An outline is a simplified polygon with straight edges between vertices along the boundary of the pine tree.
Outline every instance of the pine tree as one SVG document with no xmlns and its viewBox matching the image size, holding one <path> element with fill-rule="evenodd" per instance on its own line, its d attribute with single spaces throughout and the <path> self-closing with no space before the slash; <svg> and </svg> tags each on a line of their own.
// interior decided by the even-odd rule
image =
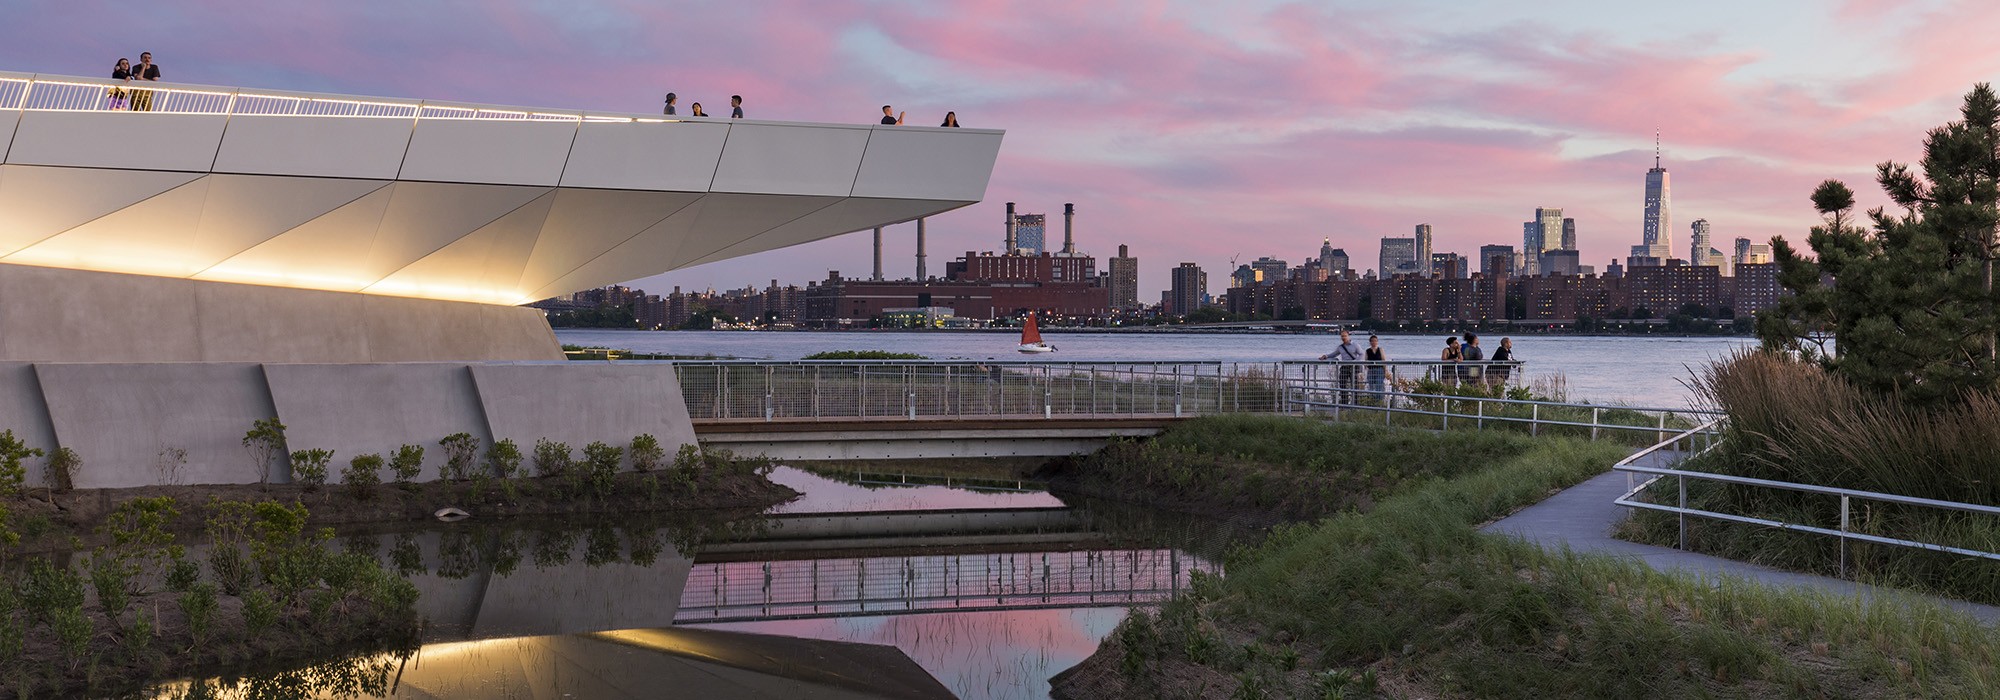
<svg viewBox="0 0 2000 700">
<path fill-rule="evenodd" d="M 1862 387 L 1926 406 L 1954 402 L 1967 391 L 2000 389 L 2000 314 L 1996 314 L 1992 267 L 2000 248 L 2000 126 L 2000 100 L 1984 82 L 1966 94 L 1960 120 L 1929 131 L 1919 168 L 1887 161 L 1877 166 L 1877 182 L 1904 213 L 1892 216 L 1879 208 L 1867 212 L 1873 229 L 1858 226 L 1850 214 L 1855 198 L 1845 184 L 1829 179 L 1813 191 L 1812 203 L 1826 220 L 1807 237 L 1816 259 L 1805 258 L 1780 237 L 1773 239 L 1774 258 L 1780 264 L 1780 283 L 1794 294 L 1757 322 L 1766 348 L 1790 350 L 1810 357 Z M 1833 341 L 1832 353 L 1823 342 L 1829 332 Z"/>
</svg>

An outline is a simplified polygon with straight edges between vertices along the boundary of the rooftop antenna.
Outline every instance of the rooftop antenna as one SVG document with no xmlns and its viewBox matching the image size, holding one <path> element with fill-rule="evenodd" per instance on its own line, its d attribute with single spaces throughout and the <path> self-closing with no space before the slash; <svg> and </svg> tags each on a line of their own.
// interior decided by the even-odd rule
<svg viewBox="0 0 2000 700">
<path fill-rule="evenodd" d="M 1656 128 L 1656 161 L 1655 168 L 1661 168 L 1661 157 L 1660 132 L 1658 128 Z"/>
</svg>

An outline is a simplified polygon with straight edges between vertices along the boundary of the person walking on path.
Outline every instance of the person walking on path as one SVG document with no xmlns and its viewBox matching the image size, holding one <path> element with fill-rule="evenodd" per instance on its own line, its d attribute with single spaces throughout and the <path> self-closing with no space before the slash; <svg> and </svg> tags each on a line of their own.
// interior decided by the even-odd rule
<svg viewBox="0 0 2000 700">
<path fill-rule="evenodd" d="M 731 100 L 732 110 L 731 119 L 737 119 L 745 118 L 742 107 L 742 97 L 739 95 L 732 95 Z"/>
<path fill-rule="evenodd" d="M 665 95 L 664 115 L 672 116 L 676 115 L 677 94 L 670 92 Z"/>
<path fill-rule="evenodd" d="M 1365 351 L 1365 361 L 1371 363 L 1367 368 L 1368 388 L 1377 397 L 1385 401 L 1384 395 L 1386 383 L 1386 372 L 1388 359 L 1385 350 L 1380 344 L 1379 336 L 1371 334 L 1368 347 Z"/>
<path fill-rule="evenodd" d="M 1352 342 L 1350 331 L 1343 328 L 1340 332 L 1340 342 L 1332 352 L 1322 355 L 1319 359 L 1342 363 L 1336 366 L 1336 387 L 1340 390 L 1335 394 L 1336 402 L 1351 403 L 1350 391 L 1357 388 L 1358 367 L 1351 364 L 1363 360 L 1363 354 L 1360 348 Z"/>
<path fill-rule="evenodd" d="M 883 115 L 880 122 L 883 125 L 899 125 L 903 124 L 903 119 L 905 114 L 898 114 L 894 113 L 891 105 L 884 105 L 882 108 Z"/>
<path fill-rule="evenodd" d="M 148 52 L 141 52 L 139 64 L 132 67 L 130 79 L 145 81 L 158 81 L 161 77 L 161 70 L 157 64 L 152 63 L 152 55 Z M 153 90 L 131 90 L 131 102 L 133 111 L 151 111 L 153 106 Z"/>
</svg>

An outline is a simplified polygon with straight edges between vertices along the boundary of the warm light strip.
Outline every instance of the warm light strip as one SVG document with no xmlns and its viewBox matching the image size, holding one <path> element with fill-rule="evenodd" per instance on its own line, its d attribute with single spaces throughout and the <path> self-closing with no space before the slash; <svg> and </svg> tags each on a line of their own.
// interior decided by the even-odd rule
<svg viewBox="0 0 2000 700">
<path fill-rule="evenodd" d="M 111 81 L 93 82 L 31 78 L 0 78 L 0 83 L 20 83 L 26 86 L 38 84 L 96 89 L 124 88 L 185 95 L 231 98 L 223 110 L 180 111 L 176 110 L 158 110 L 162 113 L 204 116 L 229 116 L 349 118 L 520 121 L 558 121 L 608 123 L 680 123 L 688 120 L 641 118 L 575 113 L 559 113 L 429 104 L 421 102 L 400 102 L 244 92 L 229 92 L 171 87 L 155 87 Z M 293 102 L 303 111 L 307 104 L 341 105 L 391 110 L 409 110 L 410 114 L 380 113 L 364 114 L 360 108 L 353 114 L 325 113 L 284 113 L 273 111 L 242 111 L 235 103 L 236 98 Z M 14 109 L 43 112 L 89 112 L 114 111 L 93 106 L 81 107 L 29 107 L 24 104 Z"/>
<path fill-rule="evenodd" d="M 288 100 L 384 107 L 409 108 L 419 108 L 421 104 L 415 103 L 384 102 L 334 98 L 306 97 L 249 93 L 238 93 L 240 97 L 248 98 Z"/>
<path fill-rule="evenodd" d="M 228 96 L 235 93 L 164 87 L 152 87 L 131 83 L 106 82 L 102 83 L 91 83 L 60 81 L 36 80 L 35 84 L 76 86 L 94 88 L 118 88 L 141 89 L 162 92 L 203 95 L 222 96 Z"/>
</svg>

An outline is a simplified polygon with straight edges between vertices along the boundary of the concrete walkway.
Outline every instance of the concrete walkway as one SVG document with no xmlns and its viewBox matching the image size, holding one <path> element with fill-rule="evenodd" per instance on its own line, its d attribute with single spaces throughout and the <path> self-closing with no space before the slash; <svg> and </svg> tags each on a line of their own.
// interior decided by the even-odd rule
<svg viewBox="0 0 2000 700">
<path fill-rule="evenodd" d="M 1625 492 L 1627 478 L 1625 473 L 1609 472 L 1588 480 L 1483 528 L 1483 532 L 1510 535 L 1555 551 L 1565 547 L 1576 552 L 1633 559 L 1659 571 L 1683 573 L 1704 579 L 1735 578 L 1778 588 L 1816 590 L 1838 595 L 1870 599 L 1888 592 L 1904 592 L 1835 578 L 1787 571 L 1719 557 L 1615 539 L 1611 529 L 1630 515 L 1625 508 L 1612 503 Z M 2000 623 L 2000 607 L 1932 596 L 1909 594 L 1963 612 L 1988 624 Z"/>
</svg>

